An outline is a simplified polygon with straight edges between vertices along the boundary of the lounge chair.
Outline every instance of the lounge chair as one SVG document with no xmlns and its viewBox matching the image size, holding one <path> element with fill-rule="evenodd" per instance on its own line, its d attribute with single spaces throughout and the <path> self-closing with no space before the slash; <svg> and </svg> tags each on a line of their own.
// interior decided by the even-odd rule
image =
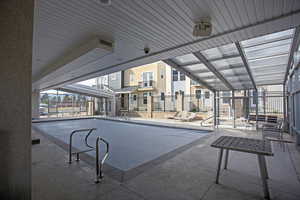
<svg viewBox="0 0 300 200">
<path fill-rule="evenodd" d="M 180 113 L 181 112 L 177 112 L 172 116 L 168 117 L 168 119 L 176 119 L 174 118 L 179 117 Z"/>
<path fill-rule="evenodd" d="M 186 118 L 188 114 L 188 112 L 186 111 L 181 111 L 183 112 L 179 112 L 179 114 L 175 117 L 174 118 L 174 119 L 179 120 L 183 119 L 181 118 Z"/>
<path fill-rule="evenodd" d="M 285 150 L 285 143 L 292 143 L 292 141 L 284 139 L 283 137 L 284 129 L 284 124 L 282 120 L 275 125 L 273 125 L 267 124 L 263 125 L 262 134 L 263 139 L 266 140 L 275 141 L 280 143 L 283 149 L 284 152 Z"/>
<path fill-rule="evenodd" d="M 189 122 L 193 120 L 197 117 L 196 114 L 197 113 L 188 113 L 188 115 L 184 117 L 181 118 L 181 121 L 188 121 Z"/>
</svg>

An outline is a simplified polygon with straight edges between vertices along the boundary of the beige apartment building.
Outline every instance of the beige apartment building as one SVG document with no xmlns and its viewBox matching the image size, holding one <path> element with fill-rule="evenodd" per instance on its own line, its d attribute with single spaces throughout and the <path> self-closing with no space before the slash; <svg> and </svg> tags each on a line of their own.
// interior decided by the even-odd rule
<svg viewBox="0 0 300 200">
<path fill-rule="evenodd" d="M 123 73 L 123 88 L 117 91 L 119 95 L 119 101 L 120 110 L 138 111 L 143 111 L 147 109 L 147 100 L 148 96 L 166 96 L 171 95 L 171 85 L 166 83 L 171 83 L 171 67 L 170 67 L 161 61 L 137 67 L 126 70 Z"/>
<path fill-rule="evenodd" d="M 116 91 L 119 97 L 117 105 L 118 105 L 117 110 L 124 111 L 147 111 L 148 97 L 152 97 L 153 110 L 158 111 L 177 111 L 176 104 L 177 95 L 181 94 L 183 99 L 182 104 L 183 109 L 189 111 L 200 111 L 199 107 L 205 107 L 209 111 L 212 106 L 212 93 L 208 90 L 204 88 L 194 81 L 193 81 L 182 73 L 172 68 L 168 65 L 161 61 L 153 63 L 133 68 L 123 71 L 122 79 L 123 87 Z M 201 98 L 196 98 L 196 93 L 200 94 Z"/>
</svg>

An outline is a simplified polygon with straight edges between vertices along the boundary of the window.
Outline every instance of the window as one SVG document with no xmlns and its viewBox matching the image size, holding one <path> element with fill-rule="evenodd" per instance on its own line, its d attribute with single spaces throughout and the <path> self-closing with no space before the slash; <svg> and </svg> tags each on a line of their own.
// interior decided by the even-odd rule
<svg viewBox="0 0 300 200">
<path fill-rule="evenodd" d="M 108 104 L 108 111 L 111 112 L 112 111 L 111 107 L 112 109 L 111 101 L 109 101 Z"/>
<path fill-rule="evenodd" d="M 184 81 L 185 79 L 185 74 L 181 72 L 179 72 L 180 76 L 180 81 Z"/>
<path fill-rule="evenodd" d="M 179 81 L 177 80 L 184 81 L 185 79 L 185 74 L 176 70 L 172 70 L 172 80 L 175 81 Z"/>
<path fill-rule="evenodd" d="M 210 98 L 210 92 L 206 91 L 205 94 L 205 98 L 208 99 Z"/>
<path fill-rule="evenodd" d="M 124 108 L 125 104 L 125 95 L 123 94 L 121 94 L 121 107 Z"/>
<path fill-rule="evenodd" d="M 147 104 L 147 93 L 143 93 L 143 104 Z"/>
<path fill-rule="evenodd" d="M 196 90 L 195 93 L 196 93 L 196 97 L 197 99 L 201 99 L 201 90 Z"/>
<path fill-rule="evenodd" d="M 191 85 L 198 85 L 198 83 L 196 81 L 192 80 L 191 81 Z"/>
<path fill-rule="evenodd" d="M 164 92 L 161 92 L 161 101 L 164 101 L 165 100 L 165 96 Z"/>
<path fill-rule="evenodd" d="M 160 72 L 160 76 L 162 80 L 164 77 L 164 69 L 161 69 Z"/>
<path fill-rule="evenodd" d="M 133 72 L 130 72 L 129 76 L 130 80 L 130 82 L 133 82 L 135 78 L 134 74 L 135 75 Z"/>
<path fill-rule="evenodd" d="M 223 95 L 222 101 L 223 99 L 223 104 L 229 104 L 230 102 L 230 98 L 227 97 L 230 97 L 230 92 L 228 91 L 225 92 L 222 92 L 222 97 Z"/>
<path fill-rule="evenodd" d="M 154 77 L 153 72 L 142 72 L 141 76 L 142 82 L 142 86 L 145 87 L 150 87 L 152 86 L 153 78 Z"/>
<path fill-rule="evenodd" d="M 110 75 L 110 80 L 117 80 L 117 73 L 113 73 L 111 74 Z"/>
<path fill-rule="evenodd" d="M 172 73 L 172 80 L 174 81 L 178 81 L 178 71 L 177 70 L 173 70 Z"/>
<path fill-rule="evenodd" d="M 148 81 L 153 80 L 153 72 L 142 72 L 141 76 L 143 77 L 141 77 L 143 82 L 147 82 Z"/>
</svg>

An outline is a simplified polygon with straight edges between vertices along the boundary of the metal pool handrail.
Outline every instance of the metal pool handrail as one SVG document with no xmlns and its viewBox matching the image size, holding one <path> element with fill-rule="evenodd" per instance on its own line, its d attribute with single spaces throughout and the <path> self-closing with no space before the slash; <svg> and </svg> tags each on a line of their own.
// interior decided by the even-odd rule
<svg viewBox="0 0 300 200">
<path fill-rule="evenodd" d="M 70 133 L 69 150 L 69 162 L 67 163 L 71 164 L 72 162 L 72 155 L 75 154 L 76 154 L 76 161 L 80 161 L 79 156 L 80 153 L 84 153 L 95 150 L 96 152 L 96 178 L 95 183 L 99 183 L 100 181 L 103 177 L 103 173 L 102 171 L 103 165 L 109 154 L 109 143 L 104 139 L 100 137 L 98 137 L 97 136 L 95 148 L 89 144 L 88 143 L 88 138 L 93 131 L 98 129 L 94 128 L 90 128 L 92 129 L 81 129 L 72 131 L 71 135 Z M 75 133 L 79 133 L 77 132 L 88 132 L 85 137 L 85 144 L 89 149 L 84 150 L 75 152 L 72 152 L 72 138 Z M 99 142 L 101 141 L 106 144 L 106 152 L 103 158 L 99 164 Z"/>
<path fill-rule="evenodd" d="M 97 137 L 96 142 L 96 178 L 95 183 L 99 183 L 101 178 L 103 178 L 103 174 L 102 171 L 103 165 L 108 156 L 109 152 L 109 143 L 107 141 L 100 137 Z M 101 141 L 106 144 L 106 152 L 103 158 L 99 164 L 99 142 Z"/>
<path fill-rule="evenodd" d="M 76 154 L 76 161 L 79 161 L 79 154 L 82 153 L 91 151 L 95 149 L 95 148 L 89 145 L 87 141 L 88 141 L 88 138 L 93 131 L 98 129 L 94 128 L 90 128 L 92 129 L 80 129 L 72 131 L 71 135 L 70 133 L 69 144 L 69 164 L 73 163 L 72 162 L 72 155 L 75 154 Z M 89 148 L 91 149 L 87 149 L 82 151 L 75 152 L 72 152 L 72 138 L 75 133 L 83 132 L 87 132 L 88 130 L 88 134 L 85 137 L 85 143 L 88 148 Z"/>
</svg>

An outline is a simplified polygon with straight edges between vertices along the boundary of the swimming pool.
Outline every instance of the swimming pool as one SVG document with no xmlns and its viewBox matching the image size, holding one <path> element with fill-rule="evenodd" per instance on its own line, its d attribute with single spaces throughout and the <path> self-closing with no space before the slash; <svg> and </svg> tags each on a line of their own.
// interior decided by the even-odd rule
<svg viewBox="0 0 300 200">
<path fill-rule="evenodd" d="M 76 129 L 93 128 L 98 128 L 89 138 L 89 143 L 94 144 L 96 137 L 101 136 L 110 143 L 110 152 L 106 164 L 113 168 L 122 172 L 128 172 L 141 166 L 145 167 L 148 164 L 154 163 L 167 157 L 177 153 L 191 146 L 195 142 L 207 134 L 210 131 L 195 130 L 174 128 L 141 124 L 127 122 L 102 119 L 82 119 L 78 120 L 69 120 L 50 122 L 45 122 L 33 123 L 33 127 L 44 134 L 49 136 L 53 141 L 63 145 L 63 147 L 67 148 L 69 143 L 69 137 L 71 132 Z M 74 147 L 81 150 L 86 149 L 83 142 L 83 134 L 74 135 L 73 144 Z M 95 151 L 86 153 L 95 158 Z"/>
</svg>

